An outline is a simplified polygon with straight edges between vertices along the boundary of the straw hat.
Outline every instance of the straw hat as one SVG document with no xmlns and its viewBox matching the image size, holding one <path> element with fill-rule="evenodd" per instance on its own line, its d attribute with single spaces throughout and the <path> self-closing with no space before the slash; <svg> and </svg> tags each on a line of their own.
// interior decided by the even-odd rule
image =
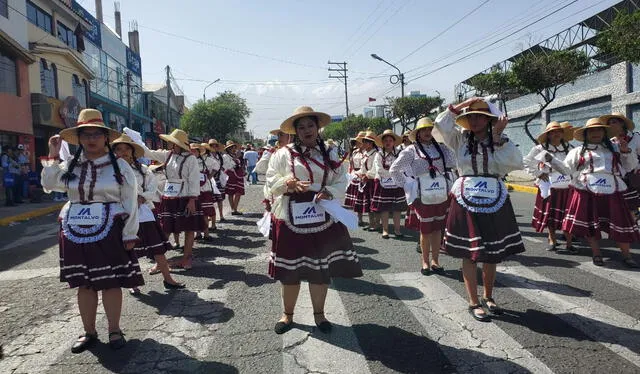
<svg viewBox="0 0 640 374">
<path fill-rule="evenodd" d="M 188 136 L 186 132 L 180 129 L 174 129 L 169 135 L 163 134 L 158 135 L 161 139 L 171 143 L 177 145 L 187 151 L 190 151 L 190 148 L 188 140 Z"/>
<path fill-rule="evenodd" d="M 368 140 L 374 142 L 375 145 L 376 143 L 376 146 L 381 147 L 382 145 L 381 139 L 376 136 L 376 134 L 372 131 L 366 131 L 364 135 L 361 139 L 364 140 Z"/>
<path fill-rule="evenodd" d="M 609 131 L 610 133 L 610 127 L 603 122 L 601 118 L 593 118 L 589 119 L 584 127 L 576 128 L 574 131 L 574 136 L 575 140 L 580 141 L 584 141 L 584 131 L 591 128 L 604 128 L 606 133 L 605 137 L 609 138 L 610 136 Z"/>
<path fill-rule="evenodd" d="M 620 120 L 624 122 L 628 131 L 632 131 L 635 127 L 633 121 L 628 118 L 622 113 L 619 112 L 615 112 L 609 115 L 605 115 L 600 117 L 601 121 L 605 124 L 608 124 L 608 120 L 612 118 L 615 118 Z"/>
<path fill-rule="evenodd" d="M 410 131 L 409 136 L 408 134 L 409 138 L 412 142 L 416 142 L 416 137 L 419 130 L 426 128 L 434 128 L 434 124 L 432 120 L 428 117 L 424 117 L 419 119 L 414 130 Z"/>
<path fill-rule="evenodd" d="M 572 140 L 573 136 L 573 127 L 563 127 L 559 122 L 553 121 L 548 124 L 543 132 L 536 138 L 539 143 L 545 143 L 547 140 L 547 133 L 556 130 L 563 130 L 563 138 L 566 142 Z"/>
<path fill-rule="evenodd" d="M 204 154 L 205 153 L 205 149 L 202 147 L 201 143 L 190 143 L 190 145 L 189 145 L 191 150 L 197 150 L 200 155 Z"/>
<path fill-rule="evenodd" d="M 219 148 L 220 150 L 221 145 L 217 140 L 212 138 L 208 141 L 208 145 L 215 151 L 217 151 Z"/>
<path fill-rule="evenodd" d="M 294 110 L 294 113 L 281 124 L 280 129 L 282 131 L 289 134 L 295 134 L 295 129 L 293 125 L 296 120 L 300 118 L 307 117 L 316 117 L 318 122 L 318 127 L 319 129 L 325 126 L 331 122 L 331 118 L 328 114 L 314 111 L 311 107 L 307 106 L 300 106 Z"/>
<path fill-rule="evenodd" d="M 498 118 L 498 116 L 492 113 L 488 103 L 484 101 L 478 101 L 473 103 L 468 107 L 464 108 L 462 113 L 456 117 L 456 124 L 464 128 L 465 129 L 469 130 L 468 120 L 467 116 L 471 114 L 482 114 L 487 116 L 491 118 Z"/>
<path fill-rule="evenodd" d="M 409 137 L 411 133 L 411 130 L 409 130 L 405 131 L 402 135 L 402 138 Z"/>
<path fill-rule="evenodd" d="M 78 145 L 79 143 L 77 132 L 78 128 L 99 128 L 108 130 L 108 141 L 111 142 L 120 136 L 119 132 L 110 128 L 105 125 L 101 111 L 94 109 L 84 109 L 79 112 L 77 123 L 75 127 L 64 129 L 59 133 L 60 137 L 68 143 L 74 145 Z"/>
<path fill-rule="evenodd" d="M 366 133 L 366 131 L 360 131 L 356 136 L 356 137 L 350 139 L 350 141 L 352 141 L 361 142 L 362 138 Z"/>
<path fill-rule="evenodd" d="M 120 137 L 119 137 L 111 142 L 111 146 L 115 146 L 118 144 L 127 144 L 133 147 L 133 156 L 134 158 L 143 157 L 144 155 L 144 148 L 138 144 L 133 141 L 129 136 L 125 134 L 121 134 Z"/>
<path fill-rule="evenodd" d="M 234 146 L 238 146 L 238 144 L 231 140 L 228 140 L 225 145 L 224 147 L 225 151 L 229 148 Z"/>
<path fill-rule="evenodd" d="M 564 140 L 568 142 L 571 141 L 574 139 L 573 132 L 574 127 L 567 121 L 560 123 L 561 127 L 565 128 L 570 129 L 568 136 Z"/>
<path fill-rule="evenodd" d="M 279 127 L 278 129 L 274 129 L 270 131 L 269 132 L 270 135 L 279 136 L 279 134 L 283 132 Z"/>
<path fill-rule="evenodd" d="M 215 151 L 214 147 L 213 147 L 207 143 L 201 143 L 200 145 L 202 149 L 204 149 L 208 151 L 213 152 Z"/>
<path fill-rule="evenodd" d="M 394 131 L 390 129 L 386 129 L 379 137 L 379 138 L 381 141 L 382 142 L 386 136 L 390 136 L 393 137 L 394 141 L 394 146 L 398 146 L 402 141 L 402 138 L 393 132 Z"/>
</svg>

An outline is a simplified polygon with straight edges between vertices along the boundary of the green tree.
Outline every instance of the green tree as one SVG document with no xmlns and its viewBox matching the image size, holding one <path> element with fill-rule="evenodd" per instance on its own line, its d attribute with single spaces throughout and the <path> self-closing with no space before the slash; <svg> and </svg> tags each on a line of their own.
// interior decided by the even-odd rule
<svg viewBox="0 0 640 374">
<path fill-rule="evenodd" d="M 430 115 L 429 114 L 432 110 L 441 106 L 444 100 L 440 97 L 433 97 L 428 96 L 424 97 L 386 98 L 391 108 L 394 116 L 403 120 L 402 132 L 412 129 L 419 118 Z"/>
<path fill-rule="evenodd" d="M 488 73 L 480 73 L 469 79 L 469 82 L 477 91 L 479 95 L 496 94 L 503 105 L 505 115 L 507 115 L 506 97 L 506 93 L 515 91 L 519 85 L 515 76 L 512 70 L 504 70 L 497 66 L 493 66 Z"/>
<path fill-rule="evenodd" d="M 235 132 L 245 130 L 247 119 L 251 113 L 251 111 L 246 104 L 246 100 L 231 91 L 226 91 L 212 99 L 205 101 L 200 100 L 188 111 L 182 116 L 180 127 L 194 137 L 211 138 L 215 138 L 222 142 Z"/>
<path fill-rule="evenodd" d="M 589 58 L 584 52 L 573 50 L 556 51 L 531 53 L 526 53 L 516 59 L 512 67 L 514 76 L 518 83 L 520 91 L 526 93 L 534 93 L 541 97 L 543 101 L 540 105 L 538 111 L 525 120 L 524 128 L 526 133 L 533 142 L 537 144 L 535 137 L 531 133 L 528 126 L 537 116 L 555 100 L 559 88 L 569 83 L 573 83 L 580 76 L 588 72 L 589 64 Z"/>
<path fill-rule="evenodd" d="M 599 33 L 596 45 L 606 54 L 612 54 L 621 60 L 633 63 L 640 63 L 640 11 L 636 11 L 630 14 L 625 11 L 617 14 L 610 27 Z"/>
<path fill-rule="evenodd" d="M 390 121 L 386 118 L 367 118 L 361 115 L 356 116 L 352 115 L 342 121 L 329 124 L 322 131 L 322 136 L 325 140 L 330 138 L 340 142 L 356 136 L 358 132 L 369 130 L 378 134 L 382 133 L 385 129 L 390 129 L 391 127 Z"/>
</svg>

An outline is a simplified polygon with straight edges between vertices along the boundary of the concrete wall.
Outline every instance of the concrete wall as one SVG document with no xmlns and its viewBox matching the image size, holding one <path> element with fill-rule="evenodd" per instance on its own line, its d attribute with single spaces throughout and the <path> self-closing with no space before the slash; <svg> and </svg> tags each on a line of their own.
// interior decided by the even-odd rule
<svg viewBox="0 0 640 374">
<path fill-rule="evenodd" d="M 28 77 L 28 65 L 23 61 L 19 59 L 16 62 L 18 78 L 18 95 L 9 94 L 0 92 L 0 108 L 2 108 L 2 115 L 0 115 L 0 130 L 24 134 L 33 134 L 33 128 L 31 122 L 32 115 L 31 112 L 31 106 Z"/>
<path fill-rule="evenodd" d="M 23 14 L 26 15 L 26 0 L 8 0 L 9 9 L 8 10 L 8 18 L 0 16 L 0 29 L 7 33 L 10 36 L 24 48 L 28 50 L 28 45 L 27 24 L 28 22 Z"/>
</svg>

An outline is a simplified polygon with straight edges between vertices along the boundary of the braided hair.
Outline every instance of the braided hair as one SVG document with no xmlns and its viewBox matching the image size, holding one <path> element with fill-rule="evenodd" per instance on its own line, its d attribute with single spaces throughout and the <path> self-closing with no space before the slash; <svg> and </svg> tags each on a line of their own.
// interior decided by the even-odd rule
<svg viewBox="0 0 640 374">
<path fill-rule="evenodd" d="M 319 133 L 318 134 L 316 141 L 322 155 L 324 164 L 330 167 L 335 172 L 340 163 L 335 162 L 330 159 L 330 154 L 327 150 L 323 140 Z M 297 135 L 294 138 L 294 148 L 301 156 L 303 152 L 301 148 L 302 143 L 300 139 Z M 296 130 L 300 120 L 306 117 L 302 117 L 297 119 L 293 122 L 293 126 Z M 318 117 L 314 116 L 308 117 L 311 118 L 318 128 L 319 129 Z"/>
<path fill-rule="evenodd" d="M 439 144 L 434 137 L 433 139 L 432 137 L 431 143 L 436 149 L 440 156 L 442 160 L 443 164 L 443 169 L 444 167 L 443 173 L 448 180 L 447 172 L 446 174 L 447 166 L 445 156 L 443 151 Z M 428 155 L 421 142 L 420 141 L 416 141 L 415 143 L 422 153 L 428 157 Z M 436 173 L 435 169 L 430 167 L 429 169 L 429 173 L 431 178 L 435 178 L 436 177 Z"/>
<path fill-rule="evenodd" d="M 73 157 L 73 158 L 69 164 L 67 171 L 63 174 L 61 178 L 65 183 L 66 186 L 68 187 L 70 181 L 76 180 L 77 176 L 73 172 L 83 151 L 83 146 L 80 144 Z M 114 176 L 118 184 L 122 185 L 124 181 L 120 168 L 117 162 L 117 159 L 108 141 L 105 144 L 108 150 L 109 157 L 115 173 Z M 101 129 L 104 135 L 108 137 L 109 133 L 107 129 Z M 78 128 L 77 132 L 78 138 L 84 129 L 82 128 Z"/>
<path fill-rule="evenodd" d="M 613 154 L 613 160 L 614 164 L 620 164 L 621 162 L 620 157 L 620 153 L 616 151 L 611 141 L 607 136 L 606 129 L 605 134 L 601 143 L 606 148 Z M 586 152 L 588 144 L 588 139 L 587 134 L 590 129 L 584 129 L 584 137 L 582 146 L 581 150 L 579 154 L 579 161 L 576 167 L 576 171 L 585 163 L 584 154 Z"/>
<path fill-rule="evenodd" d="M 467 150 L 469 154 L 477 154 L 478 150 L 478 142 L 475 137 L 472 131 L 467 130 L 464 132 L 467 139 Z M 493 140 L 492 121 L 490 120 L 487 125 L 487 130 L 488 134 L 489 148 L 491 150 L 491 154 L 495 152 Z"/>
<path fill-rule="evenodd" d="M 560 142 L 563 148 L 562 152 L 566 154 L 564 155 L 568 154 L 569 151 L 571 147 L 570 148 L 570 144 L 565 141 L 564 138 L 561 138 Z M 543 148 L 547 151 L 549 151 L 550 143 L 548 134 L 547 133 L 546 141 L 541 144 Z"/>
</svg>

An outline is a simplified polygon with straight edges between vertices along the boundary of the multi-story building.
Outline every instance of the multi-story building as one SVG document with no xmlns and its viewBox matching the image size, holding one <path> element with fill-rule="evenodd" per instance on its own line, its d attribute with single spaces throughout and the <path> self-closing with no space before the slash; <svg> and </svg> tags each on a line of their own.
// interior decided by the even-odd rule
<svg viewBox="0 0 640 374">
<path fill-rule="evenodd" d="M 143 84 L 143 96 L 142 100 L 144 113 L 152 120 L 145 123 L 141 131 L 147 145 L 154 148 L 160 144 L 159 134 L 169 133 L 175 128 L 179 127 L 181 117 L 184 112 L 185 107 L 183 95 L 175 95 L 171 87 L 167 93 L 167 84 Z M 167 95 L 169 92 L 169 114 L 167 114 Z"/>
<path fill-rule="evenodd" d="M 33 132 L 30 100 L 29 95 L 29 81 L 28 66 L 36 61 L 35 57 L 29 52 L 27 25 L 24 15 L 26 11 L 26 5 L 24 0 L 5 0 L 0 2 L 0 106 L 1 110 L 0 119 L 0 152 L 5 147 L 23 144 L 28 147 L 27 151 L 33 160 Z"/>
</svg>

